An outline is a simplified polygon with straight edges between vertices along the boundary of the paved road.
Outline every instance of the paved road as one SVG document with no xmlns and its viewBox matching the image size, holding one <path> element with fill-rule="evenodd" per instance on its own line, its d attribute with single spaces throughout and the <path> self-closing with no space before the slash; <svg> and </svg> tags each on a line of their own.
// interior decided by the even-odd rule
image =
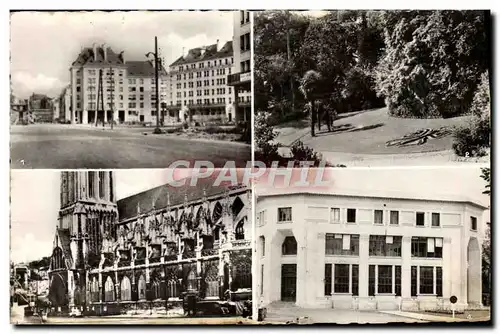
<svg viewBox="0 0 500 334">
<path fill-rule="evenodd" d="M 188 160 L 193 167 L 195 160 L 202 160 L 211 161 L 217 167 L 223 167 L 227 161 L 235 161 L 236 167 L 246 167 L 246 163 L 251 157 L 251 149 L 250 145 L 232 142 L 196 140 L 175 137 L 167 134 L 159 135 L 153 135 L 151 129 L 142 130 L 132 129 L 114 129 L 90 128 L 67 125 L 32 125 L 28 126 L 11 126 L 11 168 L 18 168 L 76 169 L 109 168 L 167 168 L 176 160 Z M 142 133 L 148 131 L 148 136 Z"/>
</svg>

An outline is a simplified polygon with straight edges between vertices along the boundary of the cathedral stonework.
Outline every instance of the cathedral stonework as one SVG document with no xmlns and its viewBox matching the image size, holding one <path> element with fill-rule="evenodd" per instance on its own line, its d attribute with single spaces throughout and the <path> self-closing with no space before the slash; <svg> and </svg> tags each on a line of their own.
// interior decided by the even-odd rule
<svg viewBox="0 0 500 334">
<path fill-rule="evenodd" d="M 50 267 L 50 297 L 53 314 L 65 314 L 76 308 L 84 313 L 97 315 L 118 314 L 148 310 L 168 313 L 168 309 L 181 305 L 185 293 L 196 293 L 201 300 L 224 300 L 231 291 L 249 291 L 252 285 L 251 272 L 251 192 L 246 186 L 231 187 L 214 185 L 211 179 L 201 180 L 196 187 L 174 187 L 168 184 L 116 201 L 114 172 L 86 171 L 82 172 L 61 172 L 61 202 Z"/>
</svg>

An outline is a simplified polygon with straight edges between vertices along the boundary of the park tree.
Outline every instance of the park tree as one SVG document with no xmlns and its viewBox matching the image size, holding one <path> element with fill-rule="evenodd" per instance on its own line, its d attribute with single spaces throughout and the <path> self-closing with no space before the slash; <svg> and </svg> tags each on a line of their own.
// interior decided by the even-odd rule
<svg viewBox="0 0 500 334">
<path fill-rule="evenodd" d="M 403 117 L 452 117 L 468 113 L 481 76 L 488 68 L 488 42 L 487 33 L 489 22 L 489 15 L 482 11 L 468 11 L 448 10 L 446 11 L 385 11 L 381 18 L 384 31 L 385 52 L 376 69 L 375 75 L 378 94 L 385 98 L 391 115 Z"/>
<path fill-rule="evenodd" d="M 485 233 L 485 237 L 482 246 L 482 278 L 483 294 L 491 295 L 491 227 L 488 221 L 487 226 Z M 486 182 L 485 189 L 482 193 L 491 196 L 491 189 L 490 168 L 481 168 L 481 178 Z"/>
<path fill-rule="evenodd" d="M 310 107 L 310 126 L 311 136 L 314 137 L 315 135 L 315 131 L 314 127 L 316 123 L 317 111 L 316 104 L 315 102 L 319 97 L 321 91 L 322 79 L 321 75 L 317 71 L 311 70 L 305 73 L 301 81 L 300 89 L 305 98 L 308 102 Z"/>
</svg>

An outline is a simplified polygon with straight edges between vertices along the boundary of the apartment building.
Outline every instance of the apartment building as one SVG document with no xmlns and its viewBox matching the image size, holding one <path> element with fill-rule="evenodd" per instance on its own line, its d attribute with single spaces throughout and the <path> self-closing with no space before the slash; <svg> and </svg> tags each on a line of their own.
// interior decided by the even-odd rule
<svg viewBox="0 0 500 334">
<path fill-rule="evenodd" d="M 142 122 L 151 122 L 156 121 L 156 103 L 154 61 L 126 61 L 123 51 L 117 54 L 111 48 L 104 45 L 98 47 L 94 44 L 91 48 L 83 48 L 77 58 L 70 67 L 71 86 L 71 122 L 85 124 L 110 123 L 113 118 L 115 123 Z M 160 73 L 161 83 L 160 90 L 166 100 L 167 78 L 166 72 L 162 66 Z M 103 98 L 98 101 L 99 82 L 102 83 L 100 94 Z"/>
<path fill-rule="evenodd" d="M 276 301 L 292 302 L 301 307 L 319 307 L 339 309 L 380 310 L 447 310 L 451 309 L 450 296 L 457 296 L 456 310 L 463 310 L 481 306 L 481 252 L 484 206 L 462 197 L 438 196 L 431 198 L 421 198 L 405 193 L 364 194 L 360 192 L 342 192 L 331 194 L 302 192 L 298 193 L 259 196 L 257 202 L 257 232 L 256 261 L 258 270 L 257 295 L 261 301 L 259 307 L 265 307 Z"/>
<path fill-rule="evenodd" d="M 172 97 L 167 105 L 168 115 L 172 117 L 178 113 L 181 121 L 198 122 L 234 121 L 234 88 L 227 85 L 227 75 L 232 73 L 234 64 L 233 51 L 233 42 L 229 41 L 223 44 L 218 39 L 216 44 L 190 49 L 186 54 L 181 56 L 169 66 L 169 87 L 172 87 L 169 93 Z"/>
<path fill-rule="evenodd" d="M 235 104 L 234 108 L 236 111 L 237 121 L 250 121 L 251 109 L 251 23 L 250 11 L 245 10 L 234 12 L 233 35 L 234 61 L 234 73 L 229 75 L 227 80 L 230 87 L 234 87 L 235 95 Z"/>
</svg>

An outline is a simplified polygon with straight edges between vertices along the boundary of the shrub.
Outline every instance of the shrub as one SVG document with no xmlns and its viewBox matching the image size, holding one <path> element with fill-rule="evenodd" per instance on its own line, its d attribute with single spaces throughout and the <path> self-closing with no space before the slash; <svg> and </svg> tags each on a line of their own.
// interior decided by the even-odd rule
<svg viewBox="0 0 500 334">
<path fill-rule="evenodd" d="M 294 160 L 299 161 L 311 161 L 317 163 L 321 162 L 321 155 L 317 153 L 311 148 L 306 146 L 299 140 L 292 145 L 290 149 L 291 149 L 292 155 Z"/>
<path fill-rule="evenodd" d="M 486 154 L 486 150 L 490 145 L 491 124 L 490 119 L 490 115 L 491 109 L 488 74 L 487 72 L 482 75 L 481 82 L 474 96 L 472 105 L 471 106 L 471 111 L 473 115 L 470 123 L 465 126 L 456 128 L 454 132 L 454 138 L 453 149 L 458 156 L 482 156 Z"/>
</svg>

